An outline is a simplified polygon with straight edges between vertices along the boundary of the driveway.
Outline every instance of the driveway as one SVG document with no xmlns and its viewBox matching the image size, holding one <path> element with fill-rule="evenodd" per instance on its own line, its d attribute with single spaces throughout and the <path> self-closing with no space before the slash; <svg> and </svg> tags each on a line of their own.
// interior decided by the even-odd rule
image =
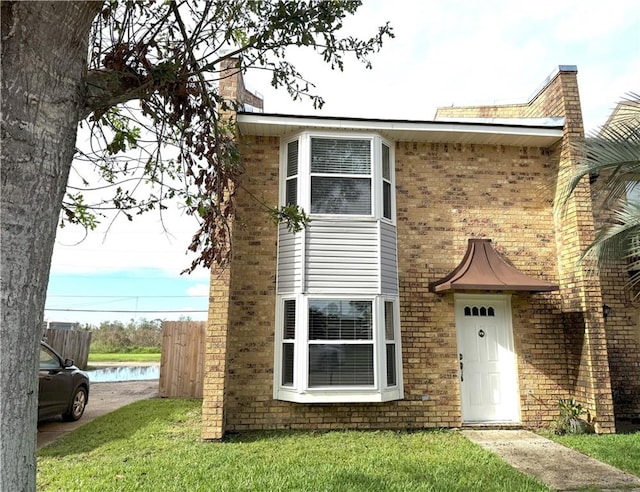
<svg viewBox="0 0 640 492">
<path fill-rule="evenodd" d="M 78 422 L 64 422 L 60 417 L 44 421 L 38 424 L 37 448 L 39 449 L 54 440 L 72 431 L 98 417 L 104 415 L 133 402 L 140 400 L 158 397 L 158 380 L 92 383 L 90 388 L 89 401 L 83 416 Z"/>
</svg>

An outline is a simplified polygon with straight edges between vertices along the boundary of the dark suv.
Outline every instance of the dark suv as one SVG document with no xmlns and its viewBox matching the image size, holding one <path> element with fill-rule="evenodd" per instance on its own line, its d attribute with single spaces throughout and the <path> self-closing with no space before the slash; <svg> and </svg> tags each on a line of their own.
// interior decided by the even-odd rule
<svg viewBox="0 0 640 492">
<path fill-rule="evenodd" d="M 44 342 L 41 342 L 39 368 L 39 390 L 38 421 L 60 415 L 67 421 L 75 421 L 81 418 L 88 402 L 90 382 L 87 373 L 77 368 L 70 359 L 63 359 L 54 349 Z"/>
</svg>

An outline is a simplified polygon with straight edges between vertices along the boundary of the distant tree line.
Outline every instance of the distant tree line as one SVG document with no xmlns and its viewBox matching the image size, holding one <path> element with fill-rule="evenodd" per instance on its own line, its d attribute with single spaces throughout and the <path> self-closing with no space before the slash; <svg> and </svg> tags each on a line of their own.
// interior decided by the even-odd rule
<svg viewBox="0 0 640 492">
<path fill-rule="evenodd" d="M 84 328 L 92 332 L 92 337 L 90 351 L 94 353 L 157 353 L 161 352 L 162 329 L 162 320 L 158 319 L 152 320 L 141 319 L 137 320 L 131 320 L 126 323 L 119 321 L 111 321 L 103 322 L 97 327 L 86 324 Z"/>
</svg>

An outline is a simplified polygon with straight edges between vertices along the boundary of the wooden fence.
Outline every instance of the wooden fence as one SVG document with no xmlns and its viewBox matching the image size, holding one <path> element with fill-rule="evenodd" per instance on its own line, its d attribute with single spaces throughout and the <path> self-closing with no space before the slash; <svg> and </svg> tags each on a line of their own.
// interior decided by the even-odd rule
<svg viewBox="0 0 640 492">
<path fill-rule="evenodd" d="M 75 365 L 81 369 L 86 369 L 87 365 L 92 333 L 90 331 L 72 330 L 64 330 L 48 329 L 44 331 L 43 340 L 56 350 L 64 359 L 72 359 Z"/>
<path fill-rule="evenodd" d="M 159 384 L 159 396 L 173 398 L 202 398 L 203 394 L 204 368 L 204 357 L 206 322 L 185 322 L 167 321 L 163 323 L 162 338 L 162 349 Z"/>
</svg>

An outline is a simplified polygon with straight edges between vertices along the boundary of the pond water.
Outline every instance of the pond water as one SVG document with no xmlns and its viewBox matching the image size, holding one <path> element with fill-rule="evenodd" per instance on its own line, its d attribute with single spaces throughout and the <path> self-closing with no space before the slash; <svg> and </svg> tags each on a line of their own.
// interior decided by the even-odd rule
<svg viewBox="0 0 640 492">
<path fill-rule="evenodd" d="M 149 366 L 131 366 L 109 367 L 88 371 L 90 382 L 117 382 L 124 381 L 147 380 L 159 379 L 160 367 L 159 365 L 151 365 Z"/>
</svg>

